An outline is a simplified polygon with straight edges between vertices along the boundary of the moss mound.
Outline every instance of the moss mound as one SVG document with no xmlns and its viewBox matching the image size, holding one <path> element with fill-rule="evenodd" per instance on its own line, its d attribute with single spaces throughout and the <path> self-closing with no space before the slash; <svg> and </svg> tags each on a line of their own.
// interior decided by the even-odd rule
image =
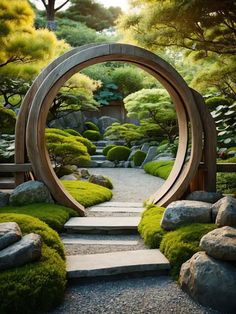
<svg viewBox="0 0 236 314">
<path fill-rule="evenodd" d="M 101 140 L 102 136 L 101 136 L 100 132 L 99 132 L 95 130 L 87 130 L 83 132 L 83 136 L 88 139 L 92 141 L 97 141 Z"/>
<path fill-rule="evenodd" d="M 144 152 L 140 150 L 137 150 L 133 156 L 134 165 L 137 166 L 141 166 L 146 157 L 147 154 Z"/>
<path fill-rule="evenodd" d="M 69 129 L 65 129 L 63 130 L 71 135 L 76 136 L 81 136 L 81 134 L 75 130 L 73 129 L 67 128 Z"/>
<path fill-rule="evenodd" d="M 117 146 L 113 144 L 109 144 L 111 145 L 107 145 L 103 150 L 103 155 L 106 156 L 107 156 L 108 153 L 110 149 L 111 149 Z"/>
<path fill-rule="evenodd" d="M 59 231 L 59 232 L 63 230 L 63 227 L 65 223 L 71 216 L 75 216 L 77 215 L 75 211 L 69 208 L 63 206 L 52 204 L 48 204 L 42 203 L 44 204 L 36 203 L 38 204 L 33 204 L 21 206 L 19 207 L 13 206 L 9 206 L 1 208 L 0 209 L 0 213 L 13 213 L 29 215 L 38 218 L 42 221 L 46 223 L 53 229 Z"/>
<path fill-rule="evenodd" d="M 131 151 L 130 148 L 129 148 L 125 146 L 115 146 L 108 151 L 107 155 L 107 159 L 110 161 L 124 161 L 128 160 L 128 158 L 130 154 Z"/>
<path fill-rule="evenodd" d="M 4 108 L 0 108 L 0 133 L 5 134 L 14 134 L 15 130 L 16 116 L 15 112 L 13 110 Z"/>
<path fill-rule="evenodd" d="M 178 279 L 179 272 L 182 264 L 192 257 L 196 252 L 200 251 L 199 244 L 201 238 L 206 234 L 216 228 L 216 225 L 212 224 L 192 224 L 183 226 L 176 230 L 165 234 L 161 242 L 160 249 L 162 253 L 166 256 L 169 261 L 171 265 L 171 272 L 174 278 Z"/>
<path fill-rule="evenodd" d="M 171 171 L 174 164 L 174 161 L 152 161 L 145 164 L 144 167 L 145 172 L 146 172 L 154 176 L 161 177 L 159 178 L 167 179 Z"/>
<path fill-rule="evenodd" d="M 98 129 L 97 125 L 90 121 L 86 121 L 88 122 L 84 122 L 86 123 L 84 124 L 88 131 L 89 130 L 94 130 L 99 132 L 99 127 Z"/>
<path fill-rule="evenodd" d="M 41 312 L 51 310 L 62 301 L 64 294 L 66 279 L 66 275 L 65 262 L 62 257 L 64 257 L 63 245 L 57 233 L 38 219 L 30 216 L 17 214 L 0 214 L 0 222 L 14 221 L 18 223 L 23 233 L 26 234 L 33 232 L 41 235 L 43 240 L 42 255 L 41 259 L 37 262 L 31 263 L 24 266 L 7 270 L 0 273 L 0 313 L 15 314 L 25 314 Z"/>
<path fill-rule="evenodd" d="M 80 203 L 84 206 L 87 207 L 107 201 L 109 201 L 112 197 L 112 192 L 107 188 L 92 183 L 81 181 L 66 181 L 63 180 L 61 181 L 70 194 Z"/>
<path fill-rule="evenodd" d="M 146 245 L 147 245 L 151 248 L 158 248 L 164 235 L 166 232 L 165 230 L 161 228 L 160 223 L 163 214 L 165 209 L 161 207 L 158 207 L 153 205 L 148 208 L 143 212 L 141 220 L 138 226 L 138 230 Z"/>
</svg>

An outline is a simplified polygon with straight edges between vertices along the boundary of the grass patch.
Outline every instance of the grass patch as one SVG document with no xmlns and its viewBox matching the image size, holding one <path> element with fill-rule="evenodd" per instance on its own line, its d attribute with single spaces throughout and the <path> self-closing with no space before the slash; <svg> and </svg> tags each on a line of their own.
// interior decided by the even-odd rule
<svg viewBox="0 0 236 314">
<path fill-rule="evenodd" d="M 77 216 L 77 213 L 73 210 L 69 208 L 60 205 L 43 203 L 43 204 L 38 203 L 36 204 L 31 204 L 18 207 L 14 206 L 9 206 L 1 208 L 0 209 L 0 213 L 13 213 L 24 214 L 32 216 L 38 218 L 42 221 L 46 223 L 53 229 L 59 231 L 57 232 L 63 231 L 63 227 L 65 223 L 69 218 L 73 216 Z"/>
<path fill-rule="evenodd" d="M 171 171 L 174 164 L 174 161 L 152 161 L 145 164 L 144 167 L 145 172 L 154 176 L 161 177 L 159 178 L 167 179 Z"/>
<path fill-rule="evenodd" d="M 200 251 L 199 244 L 201 238 L 206 234 L 216 228 L 216 224 L 191 224 L 189 225 L 183 226 L 174 231 L 169 232 L 164 235 L 160 245 L 160 249 L 162 253 L 166 256 L 169 261 L 171 265 L 171 273 L 176 280 L 179 274 L 180 269 L 182 264 L 192 257 L 196 252 Z"/>
<path fill-rule="evenodd" d="M 84 206 L 89 207 L 103 202 L 108 201 L 112 198 L 112 193 L 109 189 L 92 183 L 81 181 L 70 181 L 62 180 L 61 182 L 71 195 L 80 203 Z"/>
<path fill-rule="evenodd" d="M 166 232 L 165 230 L 161 228 L 160 223 L 163 214 L 165 209 L 164 208 L 155 206 L 156 205 L 152 205 L 146 209 L 143 213 L 141 219 L 141 220 L 138 226 L 138 230 L 146 245 L 147 245 L 151 248 L 158 248 L 164 235 Z"/>
<path fill-rule="evenodd" d="M 18 223 L 24 235 L 33 232 L 41 235 L 43 243 L 42 252 L 42 256 L 40 260 L 36 262 L 28 264 L 24 266 L 2 271 L 0 274 L 0 313 L 15 314 L 23 314 L 36 313 L 51 310 L 62 301 L 66 282 L 66 274 L 63 245 L 57 233 L 44 223 L 38 219 L 31 216 L 10 213 L 8 214 L 0 214 L 0 223 L 5 222 L 14 221 Z"/>
</svg>

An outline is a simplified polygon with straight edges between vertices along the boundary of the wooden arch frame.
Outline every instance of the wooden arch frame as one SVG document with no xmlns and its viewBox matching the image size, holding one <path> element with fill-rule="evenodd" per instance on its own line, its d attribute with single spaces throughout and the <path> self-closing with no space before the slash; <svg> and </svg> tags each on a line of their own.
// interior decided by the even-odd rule
<svg viewBox="0 0 236 314">
<path fill-rule="evenodd" d="M 142 68 L 158 79 L 167 90 L 175 103 L 179 126 L 179 144 L 175 164 L 167 181 L 149 200 L 155 203 L 164 206 L 172 201 L 180 198 L 184 193 L 193 179 L 198 169 L 204 151 L 204 159 L 207 166 L 204 178 L 206 189 L 214 190 L 214 162 L 210 161 L 215 148 L 213 125 L 208 112 L 200 95 L 189 88 L 181 76 L 166 62 L 154 54 L 138 47 L 124 44 L 95 44 L 73 49 L 54 61 L 40 74 L 31 87 L 26 96 L 21 107 L 16 128 L 16 163 L 24 163 L 26 159 L 26 151 L 32 165 L 34 174 L 37 179 L 42 181 L 47 185 L 55 200 L 62 204 L 76 209 L 80 214 L 84 216 L 84 209 L 82 205 L 75 201 L 72 197 L 64 188 L 55 174 L 49 159 L 45 144 L 45 128 L 48 112 L 52 102 L 63 83 L 77 72 L 88 66 L 105 61 L 124 61 L 132 63 Z M 189 162 L 185 164 L 189 141 L 191 141 L 191 152 Z M 188 126 L 190 122 L 191 128 L 191 135 L 189 139 Z M 209 139 L 211 134 L 212 138 L 211 145 Z"/>
</svg>

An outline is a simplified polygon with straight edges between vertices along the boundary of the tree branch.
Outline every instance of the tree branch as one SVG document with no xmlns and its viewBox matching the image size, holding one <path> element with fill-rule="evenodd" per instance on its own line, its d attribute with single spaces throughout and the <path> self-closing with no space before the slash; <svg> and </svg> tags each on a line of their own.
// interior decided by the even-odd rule
<svg viewBox="0 0 236 314">
<path fill-rule="evenodd" d="M 57 8 L 56 7 L 54 11 L 57 12 L 58 11 L 67 4 L 70 0 L 66 0 L 65 2 L 58 7 Z M 43 1 L 45 0 L 41 0 Z"/>
</svg>

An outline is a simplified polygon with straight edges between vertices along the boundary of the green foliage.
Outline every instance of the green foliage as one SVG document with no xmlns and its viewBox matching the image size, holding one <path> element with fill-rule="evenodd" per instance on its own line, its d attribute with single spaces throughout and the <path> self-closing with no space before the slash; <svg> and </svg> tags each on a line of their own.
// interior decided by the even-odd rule
<svg viewBox="0 0 236 314">
<path fill-rule="evenodd" d="M 117 146 L 110 149 L 107 154 L 107 158 L 109 161 L 113 161 L 117 162 L 120 161 L 124 161 L 128 160 L 128 158 L 130 154 L 131 151 L 130 148 L 129 148 L 125 146 Z"/>
<path fill-rule="evenodd" d="M 44 222 L 48 225 L 53 229 L 59 232 L 63 231 L 64 224 L 65 224 L 68 219 L 72 216 L 76 216 L 77 215 L 75 211 L 69 208 L 60 205 L 52 204 L 48 204 L 42 203 L 44 204 L 36 203 L 38 204 L 33 204 L 21 206 L 19 207 L 13 206 L 9 206 L 0 208 L 0 214 L 3 213 L 12 213 L 29 215 L 37 218 Z"/>
<path fill-rule="evenodd" d="M 115 144 L 111 144 L 106 146 L 105 146 L 103 150 L 103 155 L 106 156 L 107 156 L 108 151 L 112 148 L 117 146 Z"/>
<path fill-rule="evenodd" d="M 144 152 L 140 150 L 137 150 L 133 156 L 134 165 L 137 166 L 141 166 L 141 165 L 145 159 L 147 154 Z"/>
<path fill-rule="evenodd" d="M 4 108 L 0 108 L 0 134 L 3 133 L 10 134 L 14 134 L 15 130 L 16 116 L 15 112 L 13 110 Z"/>
<path fill-rule="evenodd" d="M 217 182 L 216 187 L 218 192 L 219 191 L 225 194 L 233 194 L 236 198 L 236 173 L 217 173 Z"/>
<path fill-rule="evenodd" d="M 207 105 L 210 110 L 215 110 L 218 106 L 222 105 L 223 106 L 230 106 L 231 104 L 231 102 L 223 97 L 221 96 L 214 96 L 216 97 L 212 97 L 205 100 L 206 105 Z"/>
<path fill-rule="evenodd" d="M 157 154 L 165 153 L 169 154 L 173 154 L 171 155 L 176 156 L 177 151 L 178 147 L 178 144 L 176 140 L 175 142 L 171 144 L 167 141 L 168 142 L 162 141 L 158 147 L 156 153 L 157 151 Z"/>
<path fill-rule="evenodd" d="M 42 311 L 47 311 L 52 309 L 60 303 L 63 299 L 66 281 L 66 274 L 63 245 L 57 233 L 38 219 L 27 215 L 13 214 L 8 213 L 6 214 L 0 214 L 0 222 L 6 222 L 13 221 L 18 223 L 24 235 L 33 232 L 41 235 L 43 243 L 42 252 L 42 256 L 40 260 L 36 262 L 28 264 L 24 266 L 3 271 L 0 274 L 0 297 L 1 301 L 0 306 L 0 313 L 6 313 L 13 314 L 17 313 L 28 314 L 36 312 L 40 309 Z"/>
<path fill-rule="evenodd" d="M 165 209 L 161 207 L 158 207 L 154 205 L 153 205 L 149 207 L 143 212 L 141 220 L 138 226 L 138 230 L 140 234 L 146 245 L 147 245 L 151 248 L 159 248 L 161 241 L 163 237 L 166 232 L 165 230 L 161 228 L 160 223 Z"/>
<path fill-rule="evenodd" d="M 70 194 L 80 203 L 85 207 L 89 207 L 103 202 L 108 201 L 112 198 L 112 193 L 109 189 L 92 183 L 81 181 L 65 181 L 63 180 L 61 181 Z"/>
<path fill-rule="evenodd" d="M 92 122 L 88 121 L 86 122 L 84 123 L 86 124 L 84 124 L 87 130 L 94 130 L 99 132 L 99 128 L 96 126 L 97 125 Z"/>
<path fill-rule="evenodd" d="M 199 244 L 201 238 L 206 234 L 216 228 L 216 225 L 212 224 L 191 224 L 189 225 L 183 226 L 176 230 L 165 234 L 161 242 L 160 249 L 162 253 L 166 256 L 169 261 L 171 265 L 171 273 L 177 280 L 179 273 L 182 264 L 192 257 L 196 252 L 200 251 Z"/>
<path fill-rule="evenodd" d="M 119 90 L 117 85 L 112 82 L 113 83 L 106 83 L 102 85 L 100 89 L 97 90 L 94 96 L 94 97 L 98 103 L 102 106 L 105 105 L 109 105 L 110 102 L 115 101 L 121 100 L 123 99 L 122 95 Z"/>
<path fill-rule="evenodd" d="M 0 136 L 0 162 L 5 163 L 9 162 L 13 162 L 14 160 L 15 149 L 14 138 L 15 138 L 14 135 L 4 134 Z"/>
<path fill-rule="evenodd" d="M 100 133 L 100 132 L 93 130 L 87 130 L 83 132 L 83 136 L 88 139 L 92 141 L 99 141 L 102 137 Z"/>
<path fill-rule="evenodd" d="M 129 146 L 132 141 L 136 141 L 142 139 L 144 136 L 143 132 L 141 131 L 140 127 L 130 123 L 120 124 L 122 123 L 113 123 L 112 125 L 107 128 L 105 132 L 104 137 L 110 140 L 125 140 L 125 141 Z"/>
<path fill-rule="evenodd" d="M 63 130 L 71 135 L 76 136 L 81 136 L 81 134 L 75 130 L 74 129 L 66 128 L 68 129 L 65 129 Z"/>
<path fill-rule="evenodd" d="M 163 178 L 163 179 L 167 179 L 171 171 L 174 164 L 174 161 L 152 161 L 145 164 L 144 167 L 145 172 L 146 172 L 152 175 Z"/>
</svg>

